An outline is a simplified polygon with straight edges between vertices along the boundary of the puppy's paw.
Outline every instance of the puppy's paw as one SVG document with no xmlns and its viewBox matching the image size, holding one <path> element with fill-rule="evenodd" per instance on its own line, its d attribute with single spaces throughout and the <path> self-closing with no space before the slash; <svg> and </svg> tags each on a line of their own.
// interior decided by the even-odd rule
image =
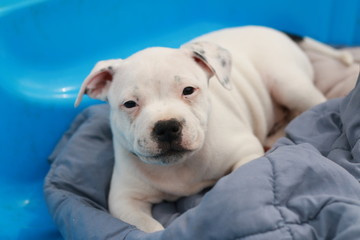
<svg viewBox="0 0 360 240">
<path fill-rule="evenodd" d="M 241 160 L 234 164 L 234 166 L 232 168 L 232 172 L 236 170 L 236 169 L 249 162 L 263 156 L 264 154 L 265 153 L 253 154 L 241 159 Z"/>
<path fill-rule="evenodd" d="M 150 221 L 152 222 L 148 222 L 140 226 L 137 226 L 138 229 L 145 232 L 150 233 L 164 230 L 164 228 L 159 222 L 155 221 Z"/>
</svg>

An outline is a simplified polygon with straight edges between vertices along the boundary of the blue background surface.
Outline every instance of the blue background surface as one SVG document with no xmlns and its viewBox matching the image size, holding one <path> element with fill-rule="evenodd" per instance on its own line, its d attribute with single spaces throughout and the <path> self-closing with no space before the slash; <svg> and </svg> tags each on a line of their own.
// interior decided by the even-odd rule
<svg viewBox="0 0 360 240">
<path fill-rule="evenodd" d="M 305 0 L 299 1 L 277 0 L 210 0 L 206 1 L 186 0 L 135 1 L 115 0 L 1 0 L 0 5 L 0 106 L 2 113 L 0 120 L 0 215 L 0 239 L 61 239 L 48 213 L 43 197 L 42 188 L 43 180 L 49 168 L 47 158 L 61 136 L 68 127 L 75 115 L 85 107 L 96 102 L 85 97 L 80 108 L 74 109 L 73 103 L 82 81 L 97 61 L 112 58 L 124 58 L 141 49 L 151 46 L 176 47 L 196 36 L 220 28 L 244 25 L 264 25 L 315 38 L 324 42 L 337 45 L 360 45 L 360 0 Z"/>
</svg>

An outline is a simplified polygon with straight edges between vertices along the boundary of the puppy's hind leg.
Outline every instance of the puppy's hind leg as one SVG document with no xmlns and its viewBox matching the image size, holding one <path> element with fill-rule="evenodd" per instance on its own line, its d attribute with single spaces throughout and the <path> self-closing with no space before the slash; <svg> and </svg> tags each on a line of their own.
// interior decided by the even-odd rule
<svg viewBox="0 0 360 240">
<path fill-rule="evenodd" d="M 296 115 L 301 113 L 316 105 L 317 105 L 326 101 L 326 98 L 320 90 L 316 88 L 311 78 L 311 74 L 309 74 L 298 68 L 288 68 L 280 74 L 282 75 L 273 80 L 274 85 L 271 90 L 272 96 L 277 103 L 289 109 L 292 113 Z"/>
</svg>

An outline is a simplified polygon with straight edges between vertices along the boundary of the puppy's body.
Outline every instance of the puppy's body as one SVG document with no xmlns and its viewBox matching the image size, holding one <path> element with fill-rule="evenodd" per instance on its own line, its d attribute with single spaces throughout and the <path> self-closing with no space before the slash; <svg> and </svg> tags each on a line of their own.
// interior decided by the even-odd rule
<svg viewBox="0 0 360 240">
<path fill-rule="evenodd" d="M 115 162 L 109 198 L 109 210 L 115 216 L 148 232 L 157 231 L 163 228 L 151 215 L 151 204 L 165 200 L 174 200 L 182 196 L 188 196 L 214 184 L 218 179 L 240 166 L 264 154 L 263 146 L 270 130 L 276 121 L 276 114 L 283 105 L 297 114 L 325 100 L 324 96 L 312 84 L 313 72 L 309 61 L 302 51 L 286 35 L 271 29 L 260 27 L 243 27 L 223 30 L 205 35 L 185 45 L 180 49 L 152 48 L 141 51 L 125 60 L 112 60 L 99 63 L 84 83 L 79 96 L 78 103 L 86 90 L 90 96 L 100 99 L 107 99 L 111 107 L 111 124 L 114 138 Z"/>
</svg>

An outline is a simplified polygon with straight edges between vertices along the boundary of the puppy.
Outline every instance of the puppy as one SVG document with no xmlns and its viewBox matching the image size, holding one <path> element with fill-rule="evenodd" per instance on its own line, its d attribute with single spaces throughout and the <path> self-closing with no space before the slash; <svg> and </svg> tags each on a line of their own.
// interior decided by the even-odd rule
<svg viewBox="0 0 360 240">
<path fill-rule="evenodd" d="M 251 26 L 220 30 L 197 38 L 178 49 L 155 47 L 138 52 L 126 59 L 107 60 L 98 63 L 82 85 L 75 105 L 79 104 L 84 93 L 93 98 L 108 101 L 111 109 L 110 117 L 115 153 L 115 161 L 109 196 L 109 210 L 112 215 L 146 232 L 162 231 L 163 226 L 151 216 L 151 205 L 166 200 L 172 201 L 182 196 L 188 196 L 216 183 L 218 179 L 246 163 L 263 155 L 268 134 L 277 120 L 276 113 L 284 107 L 297 114 L 325 101 L 325 97 L 313 84 L 313 69 L 307 57 L 295 43 L 283 33 L 268 28 Z"/>
</svg>

